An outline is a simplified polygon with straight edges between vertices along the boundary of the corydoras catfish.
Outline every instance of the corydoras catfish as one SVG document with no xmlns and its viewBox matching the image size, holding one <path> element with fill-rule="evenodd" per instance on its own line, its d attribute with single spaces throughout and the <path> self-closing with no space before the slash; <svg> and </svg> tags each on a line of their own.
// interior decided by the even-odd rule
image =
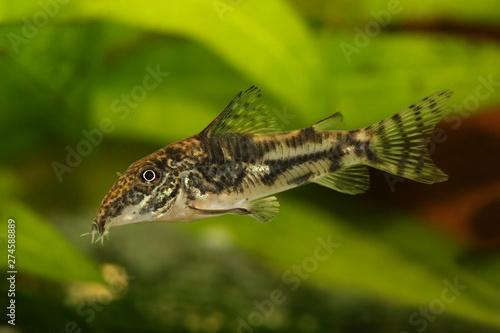
<svg viewBox="0 0 500 333">
<path fill-rule="evenodd" d="M 258 88 L 252 87 L 239 93 L 207 127 L 197 134 L 169 145 L 132 164 L 119 178 L 103 200 L 92 224 L 92 236 L 99 234 L 98 240 L 108 233 L 110 227 L 141 222 L 188 222 L 227 214 L 246 215 L 260 222 L 268 221 L 277 214 L 279 204 L 274 194 L 312 182 L 348 194 L 364 193 L 369 187 L 368 166 L 392 174 L 426 184 L 445 181 L 448 177 L 434 165 L 426 149 L 435 125 L 442 119 L 446 104 L 453 92 L 444 90 L 431 95 L 388 118 L 367 127 L 354 130 L 337 130 L 343 116 L 336 113 L 306 128 L 281 133 L 271 112 L 261 105 L 255 105 L 256 100 L 261 96 Z"/>
</svg>

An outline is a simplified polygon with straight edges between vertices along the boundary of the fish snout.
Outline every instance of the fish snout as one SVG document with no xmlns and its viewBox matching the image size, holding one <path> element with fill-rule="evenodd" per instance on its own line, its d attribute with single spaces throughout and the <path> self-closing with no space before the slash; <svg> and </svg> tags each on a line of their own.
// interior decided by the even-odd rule
<svg viewBox="0 0 500 333">
<path fill-rule="evenodd" d="M 91 242 L 94 243 L 101 241 L 102 243 L 104 240 L 104 236 L 108 235 L 108 230 L 106 230 L 106 221 L 103 219 L 99 219 L 101 218 L 97 217 L 93 219 L 92 223 L 91 232 L 92 238 Z"/>
<path fill-rule="evenodd" d="M 95 217 L 92 223 L 92 232 L 100 232 L 98 233 L 102 236 L 105 230 L 105 221 L 98 221 L 97 217 L 96 219 Z"/>
</svg>

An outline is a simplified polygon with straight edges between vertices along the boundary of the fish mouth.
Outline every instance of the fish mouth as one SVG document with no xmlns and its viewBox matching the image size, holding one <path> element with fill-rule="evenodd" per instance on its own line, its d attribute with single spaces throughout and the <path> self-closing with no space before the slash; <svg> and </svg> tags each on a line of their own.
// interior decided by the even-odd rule
<svg viewBox="0 0 500 333">
<path fill-rule="evenodd" d="M 97 222 L 97 219 L 94 219 L 92 223 L 91 233 L 90 233 L 92 237 L 91 242 L 92 244 L 99 242 L 100 240 L 102 245 L 104 241 L 104 237 L 108 235 L 109 233 L 108 228 L 106 228 L 105 223 L 101 223 Z"/>
<path fill-rule="evenodd" d="M 101 236 L 103 233 L 105 228 L 104 227 L 104 223 L 99 223 L 98 224 L 97 219 L 94 219 L 92 223 L 92 227 L 91 231 L 94 232 L 99 232 Z"/>
</svg>

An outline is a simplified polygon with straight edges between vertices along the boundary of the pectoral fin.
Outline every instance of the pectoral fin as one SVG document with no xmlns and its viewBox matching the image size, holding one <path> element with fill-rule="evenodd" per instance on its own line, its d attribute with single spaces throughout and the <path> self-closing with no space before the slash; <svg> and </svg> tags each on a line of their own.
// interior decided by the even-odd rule
<svg viewBox="0 0 500 333">
<path fill-rule="evenodd" d="M 271 196 L 273 197 L 262 198 L 247 202 L 243 205 L 246 207 L 226 209 L 202 209 L 191 206 L 189 207 L 193 210 L 198 214 L 203 215 L 207 215 L 218 216 L 227 214 L 240 215 L 247 215 L 252 218 L 260 222 L 265 222 L 271 220 L 278 212 L 279 203 L 276 198 L 277 197 Z"/>
<path fill-rule="evenodd" d="M 252 213 L 246 209 L 242 208 L 222 209 L 203 209 L 197 208 L 193 206 L 188 207 L 198 213 L 196 214 L 203 215 L 210 215 L 217 216 L 229 214 L 238 215 L 248 215 Z"/>
<path fill-rule="evenodd" d="M 279 211 L 279 203 L 276 197 L 272 196 L 268 197 L 259 199 L 251 201 L 247 203 L 247 208 L 250 213 L 249 216 L 259 222 L 265 222 L 271 220 Z"/>
</svg>

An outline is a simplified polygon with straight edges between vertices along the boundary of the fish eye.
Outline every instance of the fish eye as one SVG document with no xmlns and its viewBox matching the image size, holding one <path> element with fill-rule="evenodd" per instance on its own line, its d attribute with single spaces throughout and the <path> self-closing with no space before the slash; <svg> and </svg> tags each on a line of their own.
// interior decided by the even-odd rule
<svg viewBox="0 0 500 333">
<path fill-rule="evenodd" d="M 154 181 L 157 177 L 156 173 L 154 170 L 148 169 L 141 173 L 142 180 L 148 183 L 150 183 Z"/>
</svg>

